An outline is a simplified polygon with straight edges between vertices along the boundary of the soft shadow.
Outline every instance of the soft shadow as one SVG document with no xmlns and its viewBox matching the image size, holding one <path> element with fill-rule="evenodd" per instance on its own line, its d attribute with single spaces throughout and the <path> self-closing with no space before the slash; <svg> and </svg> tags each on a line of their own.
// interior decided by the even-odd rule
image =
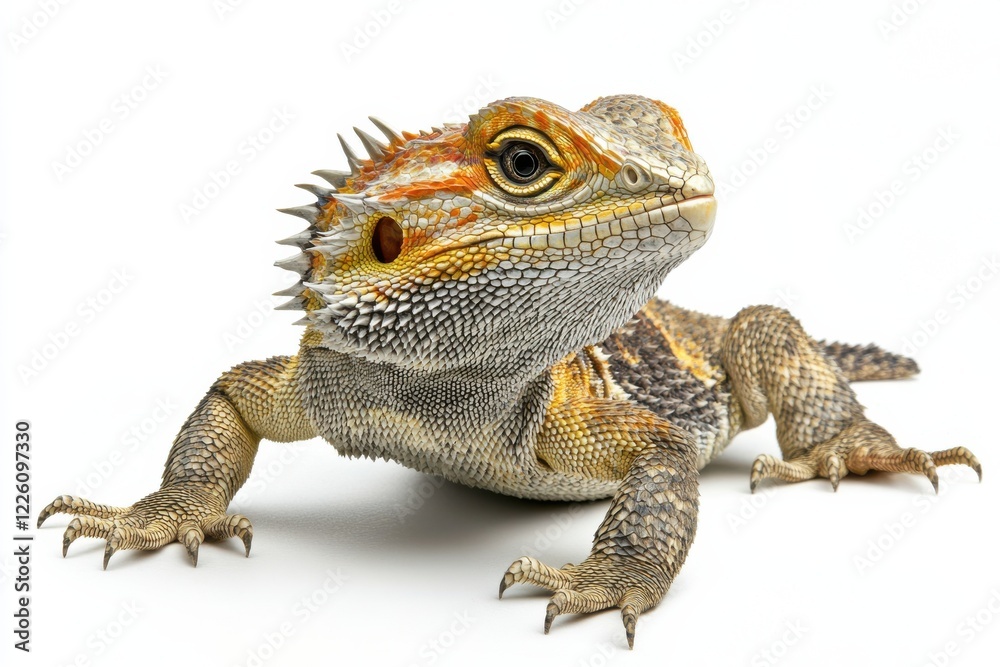
<svg viewBox="0 0 1000 667">
<path fill-rule="evenodd" d="M 415 473 L 407 489 L 394 489 L 392 496 L 373 504 L 370 497 L 354 501 L 340 497 L 328 503 L 314 499 L 311 504 L 294 507 L 253 506 L 251 518 L 258 532 L 267 531 L 275 536 L 299 539 L 320 535 L 336 541 L 338 545 L 350 549 L 372 550 L 413 549 L 434 551 L 490 539 L 510 526 L 530 526 L 532 521 L 568 513 L 575 503 L 567 502 L 525 500 L 439 480 L 434 481 L 432 493 L 426 494 L 430 477 Z M 582 505 L 604 508 L 608 501 L 604 500 Z"/>
</svg>

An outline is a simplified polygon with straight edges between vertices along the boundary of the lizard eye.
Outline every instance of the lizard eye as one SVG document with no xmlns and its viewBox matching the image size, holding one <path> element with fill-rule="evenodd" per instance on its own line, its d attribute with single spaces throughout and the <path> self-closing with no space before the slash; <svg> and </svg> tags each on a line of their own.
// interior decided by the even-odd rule
<svg viewBox="0 0 1000 667">
<path fill-rule="evenodd" d="M 511 142 L 503 151 L 500 156 L 500 165 L 506 177 L 518 184 L 526 184 L 536 179 L 550 165 L 542 152 L 536 147 L 525 142 Z"/>
<path fill-rule="evenodd" d="M 562 175 L 562 165 L 558 150 L 545 135 L 531 128 L 523 127 L 514 127 L 501 132 L 488 144 L 484 162 L 488 173 L 495 184 L 509 194 L 520 197 L 532 196 L 544 192 Z"/>
</svg>

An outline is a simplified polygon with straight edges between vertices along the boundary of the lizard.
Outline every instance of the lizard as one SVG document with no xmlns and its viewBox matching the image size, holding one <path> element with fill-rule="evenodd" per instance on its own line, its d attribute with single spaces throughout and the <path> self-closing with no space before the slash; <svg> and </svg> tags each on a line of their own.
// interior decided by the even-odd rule
<svg viewBox="0 0 1000 667">
<path fill-rule="evenodd" d="M 546 635 L 557 615 L 619 608 L 630 648 L 638 616 L 661 601 L 685 560 L 695 535 L 698 509 L 698 473 L 740 433 L 774 416 L 781 456 L 759 455 L 749 471 L 751 492 L 766 478 L 792 482 L 825 477 L 836 489 L 843 476 L 876 470 L 923 474 L 938 490 L 937 465 L 965 464 L 982 477 L 981 464 L 965 446 L 932 452 L 900 447 L 889 432 L 867 419 L 849 382 L 910 377 L 919 371 L 914 360 L 875 347 L 829 343 L 811 338 L 788 311 L 770 305 L 749 306 L 731 317 L 706 316 L 654 297 L 668 273 L 709 240 L 718 206 L 706 161 L 695 153 L 678 111 L 661 102 L 633 94 L 600 97 L 575 113 L 539 98 L 500 99 L 461 122 L 418 133 L 398 132 L 371 116 L 386 141 L 354 128 L 369 156 L 362 159 L 340 135 L 350 170 L 313 172 L 330 186 L 300 185 L 317 198 L 313 204 L 278 210 L 307 220 L 307 229 L 280 242 L 298 250 L 276 264 L 299 275 L 280 309 L 305 311 L 298 354 L 242 363 L 221 375 L 184 423 L 170 450 L 159 489 L 128 507 L 111 506 L 64 494 L 39 513 L 38 526 L 55 513 L 73 514 L 64 532 L 63 553 L 81 536 L 105 539 L 104 568 L 120 549 L 154 549 L 180 541 L 195 565 L 203 540 L 239 537 L 249 557 L 254 528 L 247 516 L 227 513 L 230 502 L 250 473 L 261 439 L 287 443 L 321 436 L 343 456 L 387 459 L 462 484 L 523 498 L 569 501 L 613 499 L 585 560 L 556 569 L 531 556 L 519 558 L 503 573 L 499 593 L 518 583 L 550 589 L 544 622 Z"/>
</svg>

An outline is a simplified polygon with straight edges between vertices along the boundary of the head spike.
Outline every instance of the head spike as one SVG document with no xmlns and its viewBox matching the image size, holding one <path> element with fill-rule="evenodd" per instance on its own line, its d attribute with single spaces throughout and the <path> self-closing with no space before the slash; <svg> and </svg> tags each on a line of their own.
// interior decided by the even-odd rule
<svg viewBox="0 0 1000 667">
<path fill-rule="evenodd" d="M 351 170 L 349 174 L 353 177 L 360 175 L 360 169 L 361 161 L 353 151 L 342 135 L 338 133 L 338 138 L 346 157 Z"/>
<path fill-rule="evenodd" d="M 294 255 L 275 262 L 275 266 L 304 275 L 311 269 L 311 258 L 306 254 L 302 253 L 298 253 Z"/>
<path fill-rule="evenodd" d="M 311 173 L 322 178 L 336 188 L 340 188 L 346 186 L 346 179 L 352 176 L 351 172 L 347 172 L 336 170 L 318 170 L 311 172 Z"/>
<path fill-rule="evenodd" d="M 281 240 L 277 241 L 277 244 L 295 246 L 301 248 L 307 247 L 310 243 L 312 239 L 312 229 L 310 228 L 305 229 L 305 230 Z"/>
<path fill-rule="evenodd" d="M 326 188 L 312 184 L 297 184 L 294 186 L 303 189 L 311 193 L 319 199 L 323 199 L 328 197 L 330 193 L 330 190 Z"/>
<path fill-rule="evenodd" d="M 369 120 L 386 136 L 391 146 L 401 146 L 406 143 L 404 137 L 375 116 L 369 116 Z"/>
<path fill-rule="evenodd" d="M 283 296 L 294 297 L 298 296 L 304 292 L 307 287 L 300 282 L 298 282 L 291 286 L 282 290 L 273 293 L 273 296 Z"/>
<path fill-rule="evenodd" d="M 360 214 L 365 212 L 365 205 L 363 195 L 355 194 L 351 194 L 331 193 L 330 197 L 350 210 L 355 213 Z"/>
<path fill-rule="evenodd" d="M 338 289 L 337 286 L 320 282 L 320 283 L 307 282 L 303 284 L 304 288 L 307 288 L 314 292 L 325 295 L 329 295 L 334 293 Z"/>
<path fill-rule="evenodd" d="M 299 217 L 305 219 L 311 223 L 315 223 L 318 217 L 319 210 L 313 205 L 276 209 L 280 212 Z"/>
<path fill-rule="evenodd" d="M 363 145 L 373 162 L 380 162 L 384 157 L 389 147 L 376 139 L 372 136 L 358 128 L 354 127 L 354 131 L 359 137 Z"/>
<path fill-rule="evenodd" d="M 305 303 L 306 303 L 304 298 L 300 296 L 297 296 L 275 307 L 275 310 L 304 310 Z"/>
</svg>

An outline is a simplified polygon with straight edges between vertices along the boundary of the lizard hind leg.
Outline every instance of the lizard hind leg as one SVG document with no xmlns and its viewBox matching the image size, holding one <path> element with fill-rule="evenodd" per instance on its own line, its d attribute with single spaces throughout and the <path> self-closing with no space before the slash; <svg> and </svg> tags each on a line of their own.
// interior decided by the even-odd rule
<svg viewBox="0 0 1000 667">
<path fill-rule="evenodd" d="M 796 319 L 783 309 L 767 306 L 755 306 L 743 310 L 734 317 L 723 341 L 722 357 L 746 429 L 762 424 L 768 413 L 774 414 L 782 459 L 763 454 L 755 460 L 751 470 L 751 491 L 755 490 L 762 480 L 772 478 L 790 482 L 822 477 L 827 478 L 836 490 L 842 478 L 849 474 L 864 475 L 870 470 L 926 475 L 937 492 L 938 486 L 937 465 L 962 464 L 973 468 L 981 478 L 981 464 L 968 449 L 961 447 L 932 452 L 900 447 L 890 433 L 864 416 L 864 410 L 848 383 L 850 379 L 879 379 L 905 376 L 916 371 L 916 366 L 903 363 L 879 351 L 884 357 L 880 373 L 858 371 L 877 367 L 870 363 L 855 363 L 857 372 L 849 376 L 851 364 L 845 375 L 838 356 L 806 334 Z M 870 354 L 875 348 L 863 348 Z"/>
</svg>

